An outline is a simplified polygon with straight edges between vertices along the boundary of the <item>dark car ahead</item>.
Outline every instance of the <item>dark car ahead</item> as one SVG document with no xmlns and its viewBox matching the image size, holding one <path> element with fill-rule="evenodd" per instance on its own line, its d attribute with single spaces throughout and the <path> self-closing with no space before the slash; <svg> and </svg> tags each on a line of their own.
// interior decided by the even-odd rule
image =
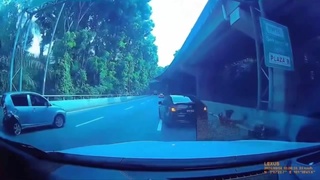
<svg viewBox="0 0 320 180">
<path fill-rule="evenodd" d="M 177 124 L 187 124 L 196 125 L 198 119 L 201 120 L 207 120 L 208 117 L 207 112 L 207 108 L 202 101 L 193 96 L 175 95 L 166 95 L 163 100 L 159 102 L 159 118 L 162 119 L 163 123 L 168 126 L 176 125 Z"/>
</svg>

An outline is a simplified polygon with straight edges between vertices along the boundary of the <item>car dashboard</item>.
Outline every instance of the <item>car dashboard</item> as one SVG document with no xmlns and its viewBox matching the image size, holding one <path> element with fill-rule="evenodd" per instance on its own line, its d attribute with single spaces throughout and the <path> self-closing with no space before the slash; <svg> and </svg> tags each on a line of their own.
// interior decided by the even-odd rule
<svg viewBox="0 0 320 180">
<path fill-rule="evenodd" d="M 197 169 L 171 170 L 173 171 L 140 169 L 141 170 L 110 169 L 86 166 L 77 164 L 56 162 L 40 159 L 24 152 L 11 147 L 1 142 L 0 145 L 0 179 L 30 179 L 34 180 L 39 179 L 43 180 L 48 179 L 74 180 L 79 179 L 83 180 L 87 179 L 90 180 L 94 179 L 109 180 L 126 179 L 131 180 L 136 179 L 140 180 L 145 179 L 151 180 L 170 179 L 174 180 L 187 179 L 201 180 L 210 179 L 219 179 L 258 180 L 262 179 L 275 180 L 285 180 L 289 179 L 294 180 L 305 179 L 310 180 L 317 179 L 320 174 L 320 151 L 305 154 L 297 157 L 275 161 L 238 167 L 222 168 L 217 168 L 213 169 L 209 167 L 205 169 Z"/>
</svg>

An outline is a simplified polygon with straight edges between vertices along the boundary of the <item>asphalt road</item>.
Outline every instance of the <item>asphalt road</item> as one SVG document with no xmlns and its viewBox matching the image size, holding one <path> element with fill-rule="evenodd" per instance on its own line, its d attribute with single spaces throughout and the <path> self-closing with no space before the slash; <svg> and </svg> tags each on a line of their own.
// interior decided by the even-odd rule
<svg viewBox="0 0 320 180">
<path fill-rule="evenodd" d="M 159 98 L 155 96 L 150 96 L 121 103 L 108 105 L 100 107 L 85 109 L 69 112 L 68 113 L 65 127 L 60 129 L 48 128 L 43 128 L 29 129 L 18 136 L 12 136 L 8 135 L 1 130 L 0 132 L 0 136 L 16 141 L 28 144 L 46 151 L 54 151 L 83 146 L 107 144 L 118 143 L 132 141 L 193 141 L 197 140 L 197 133 L 196 127 L 185 127 L 167 128 L 158 117 L 158 104 Z"/>
</svg>

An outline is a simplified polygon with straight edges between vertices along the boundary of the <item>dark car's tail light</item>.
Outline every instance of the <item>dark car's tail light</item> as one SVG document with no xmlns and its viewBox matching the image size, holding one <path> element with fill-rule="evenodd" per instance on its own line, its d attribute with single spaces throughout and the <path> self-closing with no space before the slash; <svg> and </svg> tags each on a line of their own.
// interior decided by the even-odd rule
<svg viewBox="0 0 320 180">
<path fill-rule="evenodd" d="M 177 109 L 174 107 L 169 107 L 169 111 L 172 112 L 176 112 Z"/>
</svg>

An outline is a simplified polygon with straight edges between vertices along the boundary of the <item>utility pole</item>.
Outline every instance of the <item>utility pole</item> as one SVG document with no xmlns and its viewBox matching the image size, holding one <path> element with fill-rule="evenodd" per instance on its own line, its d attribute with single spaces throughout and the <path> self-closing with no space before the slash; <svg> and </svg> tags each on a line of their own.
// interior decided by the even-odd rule
<svg viewBox="0 0 320 180">
<path fill-rule="evenodd" d="M 48 69 L 50 58 L 52 46 L 52 42 L 53 42 L 56 30 L 61 16 L 63 10 L 65 6 L 65 4 L 64 2 L 61 8 L 55 25 L 51 38 L 48 50 L 48 52 L 46 60 L 46 64 L 44 74 L 43 82 L 42 91 L 42 95 L 46 94 L 45 93 L 46 80 Z"/>
<path fill-rule="evenodd" d="M 25 51 L 27 45 L 27 41 L 30 33 L 32 23 L 31 20 L 32 22 L 32 17 L 34 16 L 30 15 L 28 24 L 27 31 L 24 38 L 23 50 Z M 21 59 L 20 66 L 20 77 L 19 82 L 20 80 L 19 85 L 19 91 L 22 91 L 23 87 L 22 89 L 23 77 L 23 70 L 24 60 L 26 59 Z"/>
<path fill-rule="evenodd" d="M 14 44 L 13 50 L 11 58 L 10 67 L 9 84 L 9 89 L 10 93 L 12 91 L 13 83 L 13 77 L 14 65 L 16 50 L 21 31 L 22 20 L 26 10 L 22 10 L 22 11 L 19 18 L 17 31 Z"/>
</svg>

